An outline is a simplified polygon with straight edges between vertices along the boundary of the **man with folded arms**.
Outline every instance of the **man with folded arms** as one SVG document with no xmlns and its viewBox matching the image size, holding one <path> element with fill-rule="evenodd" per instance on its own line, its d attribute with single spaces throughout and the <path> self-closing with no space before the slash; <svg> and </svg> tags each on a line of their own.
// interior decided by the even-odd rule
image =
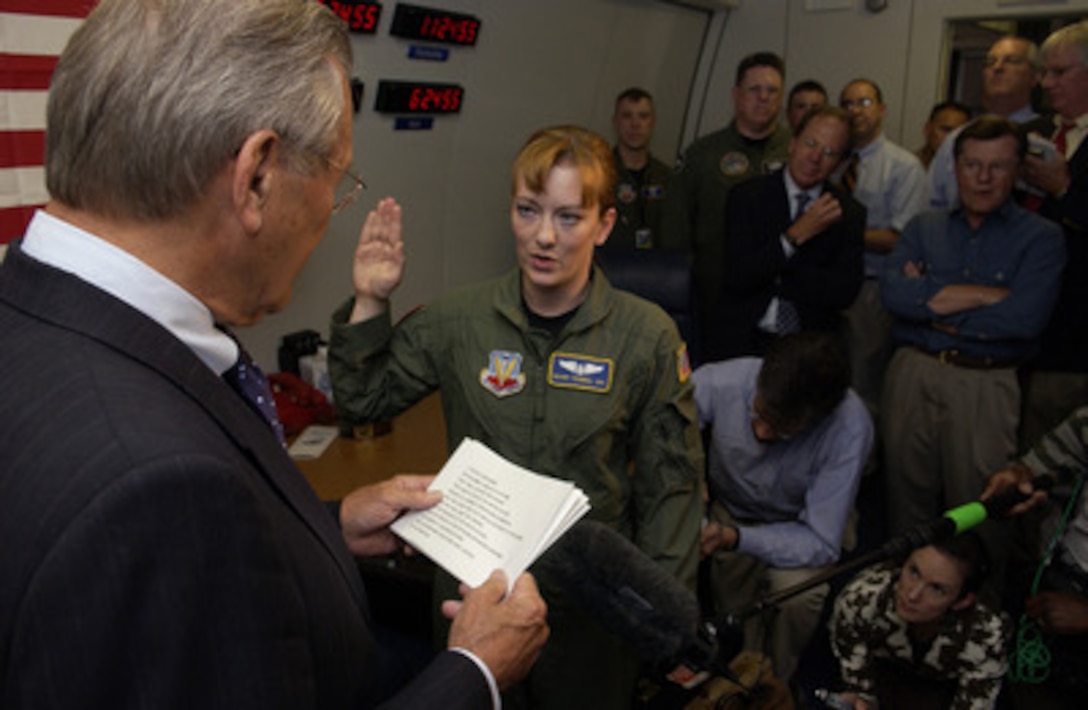
<svg viewBox="0 0 1088 710">
<path fill-rule="evenodd" d="M 1004 465 L 1015 452 L 1020 399 L 1016 368 L 1032 356 L 1054 304 L 1066 252 L 1059 227 L 1016 205 L 1010 196 L 1027 147 L 1022 131 L 1005 118 L 982 117 L 969 124 L 956 139 L 956 176 L 962 205 L 954 210 L 925 212 L 908 223 L 882 274 L 882 299 L 894 318 L 892 337 L 899 347 L 888 368 L 881 410 L 892 414 L 881 423 L 885 446 L 890 533 L 897 534 L 940 515 L 945 508 L 974 500 L 988 474 Z"/>
</svg>

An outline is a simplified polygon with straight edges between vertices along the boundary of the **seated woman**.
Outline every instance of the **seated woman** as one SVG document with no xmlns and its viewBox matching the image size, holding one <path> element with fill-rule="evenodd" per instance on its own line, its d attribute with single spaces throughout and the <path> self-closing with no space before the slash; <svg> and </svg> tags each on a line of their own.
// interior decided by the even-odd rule
<svg viewBox="0 0 1088 710">
<path fill-rule="evenodd" d="M 987 574 L 988 561 L 984 547 L 974 533 L 968 532 L 942 542 L 916 549 L 900 567 L 884 563 L 863 571 L 845 587 L 836 600 L 830 624 L 832 651 L 838 660 L 846 693 L 857 710 L 867 710 L 879 704 L 881 710 L 892 708 L 952 708 L 956 710 L 982 710 L 994 707 L 1007 667 L 1006 655 L 1010 624 L 1007 618 L 977 602 L 976 593 Z"/>
<path fill-rule="evenodd" d="M 590 497 L 591 516 L 625 534 L 652 558 L 694 590 L 698 556 L 703 458 L 685 349 L 672 320 L 656 305 L 614 288 L 593 264 L 594 249 L 606 240 L 617 216 L 613 206 L 615 175 L 610 147 L 600 136 L 572 125 L 541 130 L 529 138 L 514 162 L 510 216 L 518 267 L 492 280 L 460 289 L 418 310 L 393 328 L 388 298 L 400 282 L 404 267 L 400 207 L 391 199 L 382 200 L 364 225 L 354 259 L 354 298 L 334 314 L 331 328 L 330 368 L 337 406 L 343 416 L 358 423 L 389 419 L 436 389 L 441 391 L 450 451 L 466 436 L 480 440 L 511 461 L 542 474 L 573 481 Z M 533 568 L 549 607 L 550 640 L 527 681 L 506 696 L 506 707 L 629 709 L 639 664 L 625 644 L 565 600 L 549 571 L 547 554 Z M 435 596 L 446 599 L 457 586 L 449 575 L 439 574 Z"/>
</svg>

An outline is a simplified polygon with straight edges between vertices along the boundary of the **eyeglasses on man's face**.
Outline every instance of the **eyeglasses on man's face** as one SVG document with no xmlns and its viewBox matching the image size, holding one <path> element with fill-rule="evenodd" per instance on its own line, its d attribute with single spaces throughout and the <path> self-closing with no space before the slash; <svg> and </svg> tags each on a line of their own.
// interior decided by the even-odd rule
<svg viewBox="0 0 1088 710">
<path fill-rule="evenodd" d="M 996 66 L 1000 63 L 1012 66 L 1021 66 L 1027 63 L 1029 59 L 1024 55 L 1009 54 L 1001 55 L 994 55 L 988 54 L 984 60 L 984 67 L 991 68 Z"/>
<path fill-rule="evenodd" d="M 331 212 L 333 216 L 345 209 L 355 202 L 366 187 L 364 180 L 353 172 L 350 168 L 344 166 L 342 175 L 336 189 L 336 197 Z"/>
<path fill-rule="evenodd" d="M 331 215 L 335 215 L 348 207 L 356 201 L 361 193 L 366 187 L 365 181 L 351 170 L 349 166 L 341 166 L 334 162 L 328 157 L 314 151 L 310 154 L 320 159 L 332 170 L 342 173 L 335 189 L 335 198 L 331 211 Z"/>
<path fill-rule="evenodd" d="M 998 161 L 986 162 L 972 158 L 960 156 L 957 160 L 960 169 L 966 173 L 977 176 L 983 173 L 989 174 L 998 177 L 1003 177 L 1012 173 L 1019 167 L 1016 161 Z"/>
<path fill-rule="evenodd" d="M 872 106 L 876 103 L 876 99 L 872 97 L 863 97 L 855 100 L 845 99 L 840 102 L 840 107 L 847 111 L 855 107 L 864 109 Z"/>
<path fill-rule="evenodd" d="M 819 151 L 821 158 L 837 159 L 842 156 L 842 151 L 823 144 L 813 137 L 808 137 L 801 141 L 802 146 L 806 149 L 812 151 Z"/>
<path fill-rule="evenodd" d="M 765 443 L 789 441 L 802 432 L 805 428 L 805 423 L 784 423 L 779 417 L 768 411 L 761 395 L 757 394 L 754 398 L 749 409 L 749 415 L 755 437 Z"/>
</svg>

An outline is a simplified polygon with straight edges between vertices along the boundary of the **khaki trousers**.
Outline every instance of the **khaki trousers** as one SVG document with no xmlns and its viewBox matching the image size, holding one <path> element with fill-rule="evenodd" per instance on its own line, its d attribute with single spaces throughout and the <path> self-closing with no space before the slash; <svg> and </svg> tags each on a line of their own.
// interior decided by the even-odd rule
<svg viewBox="0 0 1088 710">
<path fill-rule="evenodd" d="M 762 652 L 773 660 L 775 675 L 787 684 L 796 669 L 799 660 L 817 628 L 828 591 L 828 584 L 822 584 L 784 601 L 779 607 L 749 618 L 743 625 L 745 650 Z M 710 580 L 714 606 L 719 623 L 728 616 L 741 613 L 766 596 L 804 581 L 819 573 L 824 568 L 772 568 L 750 555 L 718 550 L 711 559 Z M 711 505 L 710 518 L 724 525 L 738 523 L 724 506 L 716 502 Z"/>
</svg>

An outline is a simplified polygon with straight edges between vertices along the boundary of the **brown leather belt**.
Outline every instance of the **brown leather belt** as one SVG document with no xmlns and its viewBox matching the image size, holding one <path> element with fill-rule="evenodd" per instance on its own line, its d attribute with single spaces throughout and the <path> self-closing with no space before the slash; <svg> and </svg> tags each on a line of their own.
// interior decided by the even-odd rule
<svg viewBox="0 0 1088 710">
<path fill-rule="evenodd" d="M 931 351 L 916 346 L 915 349 L 919 352 L 935 358 L 943 365 L 949 365 L 971 369 L 1004 369 L 1015 368 L 1019 366 L 1019 362 L 1012 360 L 1003 359 L 986 356 L 978 356 L 966 354 L 954 349 L 948 349 L 937 351 Z"/>
</svg>

